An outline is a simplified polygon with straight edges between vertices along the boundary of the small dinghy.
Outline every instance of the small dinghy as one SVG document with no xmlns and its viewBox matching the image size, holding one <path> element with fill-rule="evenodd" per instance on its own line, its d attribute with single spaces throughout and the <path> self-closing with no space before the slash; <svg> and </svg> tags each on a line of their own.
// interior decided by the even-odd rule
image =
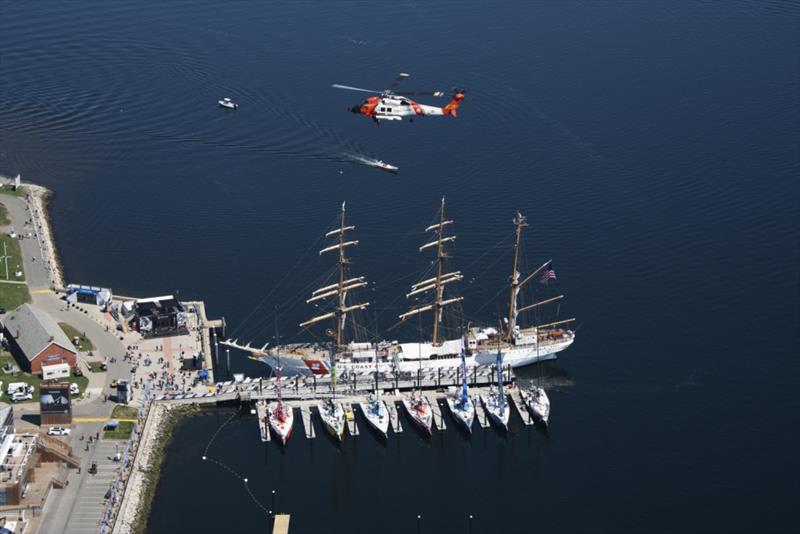
<svg viewBox="0 0 800 534">
<path fill-rule="evenodd" d="M 223 99 L 218 101 L 219 106 L 228 109 L 234 109 L 234 110 L 238 108 L 238 104 L 234 103 L 230 98 L 225 98 Z"/>
</svg>

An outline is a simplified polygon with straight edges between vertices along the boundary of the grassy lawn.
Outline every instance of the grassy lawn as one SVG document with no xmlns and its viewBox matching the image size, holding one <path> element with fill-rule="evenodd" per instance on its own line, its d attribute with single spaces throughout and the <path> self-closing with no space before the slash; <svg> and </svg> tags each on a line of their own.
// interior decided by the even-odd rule
<svg viewBox="0 0 800 534">
<path fill-rule="evenodd" d="M 7 234 L 3 232 L 0 236 L 0 256 L 9 256 L 7 262 L 8 268 L 8 272 L 6 272 L 6 262 L 4 257 L 0 263 L 0 279 L 21 281 L 25 280 L 23 263 L 21 258 L 21 254 L 19 240 L 11 237 Z M 17 266 L 19 266 L 22 276 L 16 278 L 15 273 Z"/>
<path fill-rule="evenodd" d="M 75 328 L 68 324 L 60 321 L 58 324 L 67 336 L 70 341 L 77 337 L 81 340 L 77 347 L 80 351 L 92 351 L 96 349 L 93 343 L 79 331 Z"/>
<path fill-rule="evenodd" d="M 114 430 L 105 430 L 103 433 L 103 439 L 113 439 L 126 440 L 130 438 L 134 424 L 130 422 L 120 421 L 118 427 Z"/>
<path fill-rule="evenodd" d="M 138 409 L 134 407 L 122 405 L 116 405 L 113 410 L 110 419 L 136 419 L 138 413 Z"/>
<path fill-rule="evenodd" d="M 29 294 L 28 286 L 24 284 L 4 283 L 0 280 L 0 307 L 2 307 L 9 311 L 13 310 L 22 304 L 31 301 L 30 292 Z"/>
<path fill-rule="evenodd" d="M 0 372 L 0 380 L 3 384 L 0 394 L 0 402 L 13 403 L 7 393 L 7 388 L 9 383 L 18 382 L 24 382 L 34 387 L 33 397 L 32 401 L 25 402 L 39 402 L 39 386 L 42 381 L 38 375 L 34 375 L 19 371 L 18 372 L 8 373 Z M 53 382 L 66 381 L 76 383 L 80 389 L 81 395 L 85 393 L 85 390 L 88 384 L 88 378 L 84 377 L 71 377 L 67 379 L 54 380 Z M 16 366 L 16 363 L 11 355 L 5 351 L 0 351 L 0 370 L 5 363 L 10 362 Z"/>
<path fill-rule="evenodd" d="M 3 194 L 11 196 L 20 197 L 25 197 L 28 192 L 26 186 L 20 186 L 15 192 L 12 185 L 8 185 L 4 184 L 4 185 L 0 186 L 0 194 Z"/>
<path fill-rule="evenodd" d="M 87 362 L 89 368 L 91 372 L 104 372 L 101 368 L 101 362 Z"/>
<path fill-rule="evenodd" d="M 0 225 L 9 225 L 12 223 L 11 222 L 8 218 L 8 212 L 6 207 L 1 203 L 0 204 Z"/>
</svg>

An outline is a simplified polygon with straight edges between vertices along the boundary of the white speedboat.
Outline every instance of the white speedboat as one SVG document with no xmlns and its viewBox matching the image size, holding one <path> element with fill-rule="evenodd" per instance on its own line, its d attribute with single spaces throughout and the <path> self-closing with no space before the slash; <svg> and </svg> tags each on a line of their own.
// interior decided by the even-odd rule
<svg viewBox="0 0 800 534">
<path fill-rule="evenodd" d="M 506 399 L 501 397 L 498 392 L 493 391 L 488 394 L 481 395 L 480 398 L 492 423 L 496 425 L 504 431 L 508 431 L 508 424 L 510 413 L 510 408 Z"/>
<path fill-rule="evenodd" d="M 371 164 L 377 168 L 390 172 L 395 173 L 399 171 L 399 168 L 393 165 L 387 163 L 381 160 L 376 161 Z"/>
<path fill-rule="evenodd" d="M 224 99 L 218 101 L 219 106 L 229 109 L 236 109 L 238 108 L 238 104 L 234 103 L 230 98 L 222 98 Z"/>
<path fill-rule="evenodd" d="M 370 425 L 382 436 L 386 439 L 389 425 L 389 413 L 384 401 L 380 400 L 374 395 L 371 394 L 366 402 L 359 403 L 361 409 Z"/>
<path fill-rule="evenodd" d="M 421 396 L 420 392 L 417 392 L 408 397 L 404 396 L 402 402 L 406 410 L 409 414 L 413 422 L 416 424 L 429 436 L 431 435 L 432 417 L 432 409 L 427 399 Z"/>
<path fill-rule="evenodd" d="M 282 445 L 286 445 L 291 436 L 293 427 L 293 410 L 282 401 L 278 401 L 270 403 L 267 409 L 267 415 L 269 422 L 271 428 L 280 441 Z"/>
<path fill-rule="evenodd" d="M 538 386 L 533 386 L 528 390 L 521 389 L 522 397 L 536 421 L 541 423 L 547 426 L 550 412 L 550 401 L 544 389 Z"/>
<path fill-rule="evenodd" d="M 324 426 L 329 433 L 341 442 L 343 438 L 345 426 L 345 415 L 343 407 L 341 403 L 334 402 L 333 400 L 327 400 L 319 403 L 319 408 L 320 416 Z"/>
<path fill-rule="evenodd" d="M 471 398 L 468 396 L 461 395 L 458 391 L 456 394 L 448 395 L 446 400 L 452 415 L 458 424 L 462 425 L 465 430 L 470 434 L 472 433 L 472 426 L 475 414 L 474 404 Z"/>
</svg>

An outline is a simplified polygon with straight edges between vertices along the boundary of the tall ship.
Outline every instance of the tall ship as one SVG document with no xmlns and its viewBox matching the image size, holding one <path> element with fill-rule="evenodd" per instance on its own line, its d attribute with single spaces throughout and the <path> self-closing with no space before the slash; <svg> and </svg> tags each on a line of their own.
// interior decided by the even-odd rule
<svg viewBox="0 0 800 534">
<path fill-rule="evenodd" d="M 319 251 L 320 255 L 335 253 L 338 257 L 337 281 L 312 291 L 306 303 L 330 302 L 328 310 L 300 324 L 302 330 L 330 321 L 334 324 L 325 333 L 333 339 L 333 351 L 327 343 L 297 343 L 257 348 L 231 340 L 222 343 L 249 352 L 251 356 L 274 368 L 280 362 L 285 373 L 329 375 L 334 369 L 338 373 L 408 373 L 438 368 L 453 369 L 461 366 L 461 348 L 466 344 L 464 360 L 467 367 L 493 364 L 498 349 L 505 364 L 515 368 L 552 359 L 574 342 L 575 332 L 566 327 L 574 318 L 527 326 L 520 325 L 520 315 L 560 300 L 563 294 L 522 306 L 519 305 L 521 291 L 534 280 L 545 282 L 556 277 L 549 260 L 527 275 L 520 272 L 520 252 L 523 228 L 527 226 L 526 217 L 518 213 L 514 219 L 515 239 L 513 262 L 509 285 L 508 313 L 501 328 L 476 326 L 468 328 L 463 338 L 460 333 L 450 338 L 443 334 L 443 312 L 450 306 L 463 300 L 462 296 L 447 294 L 451 285 L 465 278 L 460 271 L 446 271 L 447 248 L 457 237 L 448 233 L 454 222 L 446 217 L 446 205 L 443 197 L 436 222 L 424 229 L 431 237 L 418 248 L 420 252 L 435 251 L 434 274 L 411 285 L 405 297 L 418 299 L 427 297 L 427 301 L 399 315 L 400 323 L 431 313 L 430 341 L 406 342 L 384 340 L 363 342 L 344 340 L 348 318 L 369 306 L 369 302 L 350 302 L 352 293 L 368 284 L 364 276 L 353 276 L 348 272 L 349 262 L 347 251 L 360 242 L 347 236 L 356 228 L 346 222 L 346 204 L 342 204 L 337 227 L 325 234 L 326 238 L 333 238 L 334 242 Z"/>
</svg>

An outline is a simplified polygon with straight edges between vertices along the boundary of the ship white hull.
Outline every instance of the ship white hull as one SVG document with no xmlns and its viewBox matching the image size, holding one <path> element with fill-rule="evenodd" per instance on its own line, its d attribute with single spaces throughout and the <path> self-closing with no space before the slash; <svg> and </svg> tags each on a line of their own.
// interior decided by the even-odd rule
<svg viewBox="0 0 800 534">
<path fill-rule="evenodd" d="M 557 359 L 557 354 L 573 344 L 574 337 L 562 342 L 543 345 L 538 348 L 534 345 L 509 347 L 501 351 L 504 364 L 516 368 L 540 362 Z M 331 367 L 329 359 L 306 359 L 290 354 L 281 354 L 280 361 L 283 374 L 329 374 Z M 451 358 L 425 359 L 421 361 L 413 359 L 400 359 L 398 366 L 400 372 L 416 373 L 420 368 L 424 370 L 437 369 L 454 369 L 460 367 L 462 361 L 457 357 Z M 374 372 L 377 368 L 374 361 L 357 362 L 336 360 L 337 375 L 345 372 L 349 373 L 366 374 Z M 497 357 L 497 351 L 485 351 L 466 356 L 466 367 L 472 367 L 478 365 L 493 365 Z M 394 372 L 394 363 L 390 361 L 380 361 L 377 367 L 379 372 L 386 373 Z M 274 368 L 279 360 L 273 353 L 260 357 L 261 361 Z"/>
<path fill-rule="evenodd" d="M 371 409 L 370 403 L 366 402 L 358 403 L 361 409 L 371 427 L 380 435 L 384 438 L 387 438 L 389 422 L 389 413 L 384 401 L 378 401 L 380 409 L 377 413 Z"/>
<path fill-rule="evenodd" d="M 474 419 L 475 411 L 472 399 L 468 398 L 466 405 L 461 407 L 457 398 L 452 396 L 447 396 L 447 403 L 451 413 L 456 421 L 467 433 L 472 434 L 472 426 Z"/>
<path fill-rule="evenodd" d="M 323 425 L 330 434 L 341 442 L 343 439 L 345 424 L 345 419 L 344 410 L 341 403 L 335 403 L 332 410 L 326 403 L 321 403 L 318 407 Z"/>
<path fill-rule="evenodd" d="M 423 410 L 417 409 L 413 405 L 411 397 L 403 397 L 402 401 L 403 405 L 414 423 L 429 436 L 431 435 L 432 417 L 432 410 L 427 400 L 425 399 L 421 399 Z"/>
<path fill-rule="evenodd" d="M 278 417 L 278 402 L 269 403 L 267 410 L 267 416 L 269 421 L 270 427 L 282 445 L 286 445 L 292 435 L 293 423 L 293 409 L 284 403 L 283 408 L 286 417 L 282 420 Z"/>
</svg>

